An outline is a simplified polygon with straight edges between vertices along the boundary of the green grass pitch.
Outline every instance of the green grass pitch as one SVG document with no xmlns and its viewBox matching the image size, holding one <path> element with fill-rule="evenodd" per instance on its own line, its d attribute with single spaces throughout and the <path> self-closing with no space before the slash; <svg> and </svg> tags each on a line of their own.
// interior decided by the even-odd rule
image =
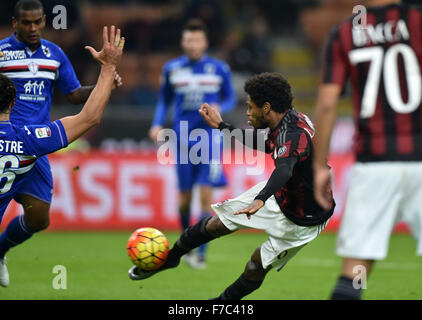
<svg viewBox="0 0 422 320">
<path fill-rule="evenodd" d="M 45 232 L 38 234 L 22 245 L 8 252 L 8 266 L 12 282 L 8 288 L 0 288 L 0 300 L 15 299 L 91 299 L 98 300 L 107 299 L 168 300 L 207 299 L 216 296 L 239 276 L 254 249 L 264 242 L 267 237 L 262 233 L 236 233 L 216 240 L 211 243 L 208 253 L 208 268 L 204 271 L 190 269 L 182 261 L 178 268 L 166 271 L 145 281 L 130 281 L 126 272 L 131 265 L 125 249 L 125 245 L 131 231 L 108 233 Z M 245 299 L 264 300 L 276 300 L 327 299 L 337 278 L 342 260 L 334 254 L 336 234 L 324 233 L 309 244 L 279 272 L 272 270 L 260 288 Z M 367 287 L 363 294 L 363 299 L 422 299 L 422 259 L 415 256 L 416 245 L 411 235 L 397 234 L 391 238 L 388 258 L 376 264 L 375 269 L 368 280 Z M 53 281 L 58 274 L 53 273 L 53 268 L 57 265 L 65 266 L 67 275 L 67 289 L 56 290 L 53 286 Z M 166 232 L 171 247 L 178 235 L 173 232 Z"/>
</svg>

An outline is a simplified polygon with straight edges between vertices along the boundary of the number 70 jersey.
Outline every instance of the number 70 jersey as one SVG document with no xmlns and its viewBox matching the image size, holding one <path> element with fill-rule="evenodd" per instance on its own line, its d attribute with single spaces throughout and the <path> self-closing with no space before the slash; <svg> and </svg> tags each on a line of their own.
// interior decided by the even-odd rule
<svg viewBox="0 0 422 320">
<path fill-rule="evenodd" d="M 422 49 L 422 8 L 396 4 L 380 7 L 368 8 L 365 16 L 362 20 L 352 17 L 334 28 L 331 33 L 325 51 L 323 67 L 322 82 L 326 84 L 333 83 L 344 87 L 350 78 L 356 128 L 355 139 L 355 149 L 357 161 L 363 162 L 374 161 L 422 161 L 422 155 Z"/>
<path fill-rule="evenodd" d="M 29 173 L 38 157 L 51 153 L 62 148 L 66 147 L 68 143 L 66 133 L 60 120 L 51 123 L 39 125 L 31 125 L 20 127 L 12 125 L 9 121 L 5 122 L 0 121 L 0 221 L 8 204 L 19 191 L 20 186 L 24 183 L 26 174 Z"/>
</svg>

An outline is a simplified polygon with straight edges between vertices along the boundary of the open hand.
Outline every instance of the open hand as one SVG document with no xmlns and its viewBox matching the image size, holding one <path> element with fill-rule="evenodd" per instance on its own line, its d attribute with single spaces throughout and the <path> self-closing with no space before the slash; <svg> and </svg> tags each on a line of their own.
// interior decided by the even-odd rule
<svg viewBox="0 0 422 320">
<path fill-rule="evenodd" d="M 84 48 L 89 51 L 93 57 L 103 65 L 107 65 L 116 66 L 120 60 L 122 55 L 125 41 L 125 37 L 121 37 L 121 30 L 119 29 L 116 30 L 115 26 L 111 26 L 109 33 L 107 25 L 103 29 L 103 48 L 99 52 L 89 45 Z"/>
<path fill-rule="evenodd" d="M 246 214 L 248 219 L 250 219 L 252 215 L 256 213 L 259 209 L 263 207 L 265 203 L 261 200 L 257 199 L 255 199 L 249 206 L 245 208 L 234 213 L 234 215 L 245 214 Z"/>
</svg>

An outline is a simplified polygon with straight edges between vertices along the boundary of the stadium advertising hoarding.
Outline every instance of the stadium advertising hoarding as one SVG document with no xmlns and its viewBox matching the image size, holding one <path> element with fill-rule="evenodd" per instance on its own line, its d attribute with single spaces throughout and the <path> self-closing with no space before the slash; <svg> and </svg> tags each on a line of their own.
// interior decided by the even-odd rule
<svg viewBox="0 0 422 320">
<path fill-rule="evenodd" d="M 51 207 L 51 224 L 49 230 L 104 230 L 130 229 L 146 226 L 152 226 L 160 229 L 179 230 L 177 181 L 174 167 L 170 165 L 162 165 L 157 160 L 157 153 L 153 150 L 140 152 L 128 153 L 86 152 L 88 153 L 71 152 L 64 154 L 55 154 L 50 157 L 53 172 L 54 182 L 53 200 Z M 268 178 L 273 169 L 273 160 L 267 156 L 263 173 L 256 175 L 248 174 L 248 166 L 235 164 L 225 164 L 224 167 L 229 183 L 228 187 L 217 189 L 213 195 L 216 203 L 243 193 L 247 189 Z M 350 152 L 331 155 L 329 162 L 333 169 L 335 197 L 337 204 L 335 213 L 326 230 L 336 230 L 343 212 L 350 170 L 354 160 Z M 3 226 L 14 216 L 21 213 L 22 207 L 12 202 L 5 214 Z M 195 202 L 193 208 L 193 220 L 199 215 L 199 202 Z M 403 230 L 403 226 L 398 229 Z"/>
</svg>

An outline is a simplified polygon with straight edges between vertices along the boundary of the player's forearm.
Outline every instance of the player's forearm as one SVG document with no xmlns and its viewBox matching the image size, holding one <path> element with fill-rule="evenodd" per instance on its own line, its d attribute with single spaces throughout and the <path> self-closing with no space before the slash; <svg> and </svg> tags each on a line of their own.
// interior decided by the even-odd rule
<svg viewBox="0 0 422 320">
<path fill-rule="evenodd" d="M 314 141 L 315 148 L 314 157 L 314 165 L 322 166 L 326 166 L 327 159 L 329 152 L 331 137 L 335 122 L 337 113 L 336 106 L 337 108 L 338 97 L 340 93 L 340 89 L 335 87 L 323 86 L 320 90 L 315 111 L 315 117 L 314 122 L 316 130 Z"/>
<path fill-rule="evenodd" d="M 265 152 L 265 135 L 260 133 L 256 130 L 251 130 L 247 131 L 244 129 L 237 128 L 230 124 L 222 121 L 217 128 L 225 134 L 229 134 L 246 146 L 251 148 L 257 150 Z"/>
<path fill-rule="evenodd" d="M 116 68 L 112 66 L 102 66 L 100 74 L 96 85 L 92 91 L 84 107 L 80 113 L 83 117 L 85 122 L 95 125 L 99 123 L 110 96 L 111 94 L 114 78 L 114 73 Z"/>
<path fill-rule="evenodd" d="M 270 177 L 265 186 L 261 191 L 254 199 L 261 200 L 264 202 L 282 188 L 291 177 L 293 173 L 293 168 L 298 159 L 295 158 L 286 158 L 281 164 L 277 166 Z"/>
<path fill-rule="evenodd" d="M 161 126 L 163 126 L 166 121 L 168 112 L 168 105 L 165 101 L 160 98 L 156 108 L 154 118 L 152 123 L 152 127 Z"/>
</svg>

